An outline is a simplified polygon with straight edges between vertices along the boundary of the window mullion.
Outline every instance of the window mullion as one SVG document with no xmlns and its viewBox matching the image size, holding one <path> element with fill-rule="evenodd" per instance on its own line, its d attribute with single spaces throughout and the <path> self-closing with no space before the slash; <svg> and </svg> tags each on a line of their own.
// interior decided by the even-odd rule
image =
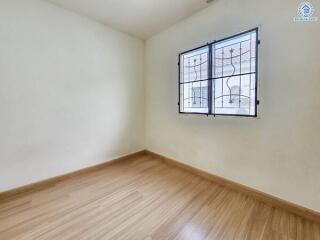
<svg viewBox="0 0 320 240">
<path fill-rule="evenodd" d="M 212 44 L 209 44 L 208 62 L 208 114 L 211 115 L 212 113 L 212 77 L 213 79 L 212 74 Z"/>
<path fill-rule="evenodd" d="M 211 55 L 212 58 L 214 54 L 214 60 L 212 62 L 211 68 L 213 72 L 213 78 L 212 76 L 213 85 L 213 89 L 211 89 L 211 91 L 213 94 L 213 101 L 212 105 L 214 106 L 213 113 L 215 117 L 216 115 L 216 109 L 215 111 L 216 104 L 215 99 L 216 101 L 216 95 L 215 97 L 216 91 L 215 85 L 216 83 L 216 78 L 215 80 L 216 74 L 216 47 L 215 42 L 211 45 L 214 46 L 214 49 L 212 54 Z"/>
</svg>

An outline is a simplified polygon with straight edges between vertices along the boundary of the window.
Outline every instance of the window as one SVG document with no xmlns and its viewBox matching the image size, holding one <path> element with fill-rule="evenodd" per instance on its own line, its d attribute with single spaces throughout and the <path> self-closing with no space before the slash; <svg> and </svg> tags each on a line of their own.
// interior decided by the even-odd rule
<svg viewBox="0 0 320 240">
<path fill-rule="evenodd" d="M 212 115 L 247 116 L 256 118 L 258 101 L 257 97 L 258 91 L 258 42 L 258 29 L 254 29 L 249 31 L 226 38 L 180 54 L 179 59 L 180 76 L 179 79 L 179 113 L 188 113 Z"/>
</svg>

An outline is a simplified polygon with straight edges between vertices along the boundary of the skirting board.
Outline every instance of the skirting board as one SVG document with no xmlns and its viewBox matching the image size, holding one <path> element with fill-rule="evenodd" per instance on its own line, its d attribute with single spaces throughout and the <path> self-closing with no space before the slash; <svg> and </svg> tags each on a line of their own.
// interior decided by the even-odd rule
<svg viewBox="0 0 320 240">
<path fill-rule="evenodd" d="M 72 178 L 81 175 L 99 170 L 120 162 L 121 161 L 133 159 L 138 157 L 143 156 L 147 153 L 143 150 L 138 152 L 131 154 L 105 162 L 101 164 L 86 168 L 73 172 L 62 175 L 34 183 L 10 190 L 4 192 L 0 192 L 0 201 L 2 201 L 6 199 L 9 199 L 20 196 L 27 193 L 40 191 L 44 189 L 48 188 L 64 180 Z"/>
<path fill-rule="evenodd" d="M 320 213 L 315 211 L 298 205 L 268 194 L 249 187 L 226 179 L 204 171 L 183 163 L 177 161 L 166 157 L 156 153 L 146 150 L 146 154 L 152 157 L 152 158 L 160 160 L 166 163 L 193 173 L 214 182 L 218 184 L 229 188 L 239 192 L 242 192 L 259 200 L 274 206 L 282 208 L 292 213 L 307 219 L 320 223 Z"/>
</svg>

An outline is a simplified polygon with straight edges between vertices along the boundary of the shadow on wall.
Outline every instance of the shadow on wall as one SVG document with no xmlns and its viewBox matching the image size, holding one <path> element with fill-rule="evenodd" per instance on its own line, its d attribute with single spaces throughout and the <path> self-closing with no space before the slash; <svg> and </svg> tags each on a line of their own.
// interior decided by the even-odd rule
<svg viewBox="0 0 320 240">
<path fill-rule="evenodd" d="M 144 120 L 143 99 L 143 58 L 144 46 L 143 42 L 113 30 L 95 22 L 44 2 L 31 0 L 27 2 L 15 1 L 0 1 L 0 8 L 0 108 L 2 112 L 0 120 L 0 191 L 6 190 L 101 163 L 116 157 L 143 149 L 144 139 L 143 124 Z"/>
</svg>

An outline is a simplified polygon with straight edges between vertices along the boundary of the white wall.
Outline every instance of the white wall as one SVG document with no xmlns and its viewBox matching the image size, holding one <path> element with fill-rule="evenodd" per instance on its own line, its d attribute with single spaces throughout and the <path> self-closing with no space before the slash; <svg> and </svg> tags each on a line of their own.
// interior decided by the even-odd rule
<svg viewBox="0 0 320 240">
<path fill-rule="evenodd" d="M 45 2 L 34 0 L 0 0 L 0 7 L 0 167 L 0 191 L 6 190 L 104 162 L 114 158 L 144 149 L 144 42 L 131 37 L 90 20 Z"/>
<path fill-rule="evenodd" d="M 302 1 L 292 0 L 277 1 L 235 0 L 217 0 L 208 8 L 148 40 L 146 48 L 146 108 L 147 124 L 146 135 L 147 149 L 257 189 L 315 210 L 320 211 L 320 66 L 320 23 L 296 23 L 292 20 L 297 15 L 297 6 Z M 261 94 L 260 119 L 194 116 L 179 115 L 177 106 L 178 96 L 178 53 L 230 35 L 250 29 L 257 26 L 261 26 L 261 70 L 260 74 Z M 316 10 L 315 15 L 320 16 L 320 1 L 311 0 Z"/>
</svg>

